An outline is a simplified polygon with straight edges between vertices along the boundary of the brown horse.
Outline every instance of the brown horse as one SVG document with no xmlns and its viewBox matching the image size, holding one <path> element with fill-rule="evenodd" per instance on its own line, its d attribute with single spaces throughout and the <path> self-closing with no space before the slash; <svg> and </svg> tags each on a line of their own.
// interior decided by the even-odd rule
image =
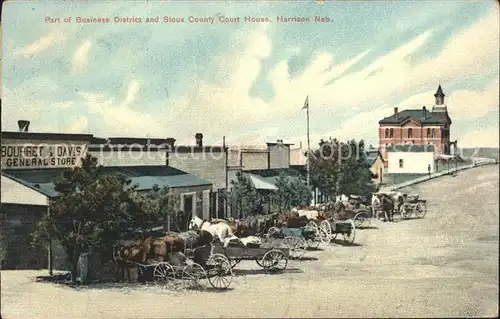
<svg viewBox="0 0 500 319">
<path fill-rule="evenodd" d="M 176 252 L 180 252 L 184 251 L 185 244 L 183 238 L 176 234 L 170 234 L 153 240 L 152 244 L 152 248 L 149 255 L 153 260 L 157 261 L 161 261 L 168 260 L 169 254 Z"/>
<path fill-rule="evenodd" d="M 148 254 L 151 249 L 152 245 L 152 237 L 148 237 L 143 240 L 140 240 L 127 243 L 124 247 L 114 253 L 114 257 L 116 264 L 116 269 L 115 273 L 118 280 L 125 280 L 125 271 L 127 275 L 127 280 L 131 281 L 131 275 L 130 271 L 137 267 L 136 263 L 143 264 L 146 262 Z"/>
<path fill-rule="evenodd" d="M 397 206 L 393 200 L 393 198 L 386 194 L 379 194 L 381 193 L 377 194 L 378 200 L 379 198 L 378 210 L 384 213 L 384 221 L 388 221 L 392 222 L 395 209 L 397 209 Z"/>
</svg>

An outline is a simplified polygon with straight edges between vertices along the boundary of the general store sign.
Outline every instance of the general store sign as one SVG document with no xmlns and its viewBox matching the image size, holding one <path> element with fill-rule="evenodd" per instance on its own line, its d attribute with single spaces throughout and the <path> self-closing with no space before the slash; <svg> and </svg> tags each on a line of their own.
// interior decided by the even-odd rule
<svg viewBox="0 0 500 319">
<path fill-rule="evenodd" d="M 87 149 L 87 144 L 82 144 L 14 144 L 10 145 L 1 145 L 1 159 L 2 169 L 21 169 L 71 167 L 77 166 L 81 164 L 81 159 L 85 156 Z"/>
</svg>

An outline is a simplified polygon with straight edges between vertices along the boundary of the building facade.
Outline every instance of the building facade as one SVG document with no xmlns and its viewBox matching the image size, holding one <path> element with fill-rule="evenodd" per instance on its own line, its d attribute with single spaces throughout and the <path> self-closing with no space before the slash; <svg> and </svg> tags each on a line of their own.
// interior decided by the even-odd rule
<svg viewBox="0 0 500 319">
<path fill-rule="evenodd" d="M 46 268 L 48 258 L 43 249 L 34 250 L 31 246 L 31 235 L 37 222 L 48 210 L 51 201 L 59 196 L 55 189 L 55 181 L 67 169 L 80 165 L 82 158 L 89 154 L 97 158 L 104 170 L 119 173 L 131 180 L 132 184 L 138 185 L 138 191 L 149 191 L 156 185 L 169 188 L 171 192 L 180 195 L 179 210 L 186 212 L 191 212 L 205 219 L 210 218 L 211 198 L 214 183 L 184 171 L 167 166 L 170 139 L 154 139 L 96 138 L 89 134 L 74 134 L 40 133 L 29 132 L 29 121 L 19 120 L 19 132 L 2 132 L 1 161 L 1 200 L 2 204 L 1 213 L 3 232 L 1 237 L 2 267 L 8 269 Z M 21 258 L 17 252 L 25 252 Z M 55 250 L 62 251 L 57 244 Z M 54 262 L 57 268 L 57 255 Z"/>
<path fill-rule="evenodd" d="M 387 148 L 387 161 L 388 165 L 387 172 L 390 174 L 426 174 L 435 172 L 435 166 L 434 145 L 411 145 L 405 144 L 403 145 L 392 145 Z"/>
<path fill-rule="evenodd" d="M 394 108 L 394 114 L 379 121 L 379 131 L 378 131 L 380 151 L 387 167 L 387 159 L 388 160 L 386 148 L 392 145 L 406 144 L 423 145 L 433 145 L 435 150 L 436 154 L 441 154 L 448 155 L 452 153 L 456 153 L 456 141 L 452 142 L 450 139 L 450 133 L 452 122 L 448 113 L 447 107 L 444 103 L 445 96 L 440 85 L 434 96 L 435 98 L 435 105 L 429 110 L 425 105 L 420 109 L 416 109 L 398 110 L 398 107 Z"/>
<path fill-rule="evenodd" d="M 366 156 L 366 161 L 369 166 L 370 166 L 370 170 L 372 174 L 372 180 L 375 186 L 377 186 L 383 182 L 384 168 L 384 161 L 380 152 L 378 149 L 370 149 L 366 151 L 365 150 Z"/>
</svg>

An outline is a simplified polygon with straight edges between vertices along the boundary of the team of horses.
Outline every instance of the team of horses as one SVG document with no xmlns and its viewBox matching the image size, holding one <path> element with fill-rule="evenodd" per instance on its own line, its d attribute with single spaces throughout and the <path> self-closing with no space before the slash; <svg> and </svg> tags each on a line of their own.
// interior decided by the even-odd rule
<svg viewBox="0 0 500 319">
<path fill-rule="evenodd" d="M 207 221 L 193 215 L 188 225 L 188 232 L 167 233 L 160 236 L 147 236 L 143 239 L 120 244 L 120 248 L 115 250 L 113 255 L 117 265 L 117 277 L 124 280 L 124 270 L 137 267 L 137 264 L 146 264 L 151 261 L 161 262 L 166 261 L 173 263 L 181 262 L 184 260 L 171 260 L 177 258 L 183 259 L 183 254 L 187 248 L 193 249 L 215 241 L 221 242 L 225 247 L 234 242 L 245 243 L 245 239 L 253 237 L 263 237 L 271 227 L 303 228 L 312 220 L 320 221 L 329 219 L 342 220 L 349 211 L 367 207 L 366 202 L 358 197 L 349 197 L 342 195 L 336 198 L 335 202 L 326 204 L 321 207 L 312 206 L 295 208 L 291 211 L 281 212 L 265 215 L 252 215 L 240 220 L 232 219 L 215 219 Z M 398 211 L 404 201 L 404 194 L 398 193 L 377 193 L 372 196 L 371 205 L 372 217 L 378 218 L 382 213 L 385 221 L 393 221 L 394 212 Z"/>
</svg>

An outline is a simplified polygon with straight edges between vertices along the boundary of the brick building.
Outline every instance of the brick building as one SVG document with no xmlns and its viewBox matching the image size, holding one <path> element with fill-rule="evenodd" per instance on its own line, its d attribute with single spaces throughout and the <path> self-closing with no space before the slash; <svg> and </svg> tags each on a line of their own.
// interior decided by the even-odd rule
<svg viewBox="0 0 500 319">
<path fill-rule="evenodd" d="M 444 103 L 445 95 L 440 85 L 434 95 L 435 99 L 435 103 L 430 110 L 425 106 L 420 109 L 416 109 L 398 110 L 398 107 L 394 108 L 394 114 L 379 121 L 379 130 L 378 134 L 380 151 L 384 159 L 385 167 L 387 167 L 387 155 L 386 148 L 393 145 L 405 144 L 426 145 L 433 145 L 436 155 L 442 154 L 449 155 L 452 151 L 452 146 L 455 147 L 453 153 L 456 153 L 456 142 L 450 141 L 450 130 L 452 122 L 448 113 L 447 107 Z"/>
</svg>

